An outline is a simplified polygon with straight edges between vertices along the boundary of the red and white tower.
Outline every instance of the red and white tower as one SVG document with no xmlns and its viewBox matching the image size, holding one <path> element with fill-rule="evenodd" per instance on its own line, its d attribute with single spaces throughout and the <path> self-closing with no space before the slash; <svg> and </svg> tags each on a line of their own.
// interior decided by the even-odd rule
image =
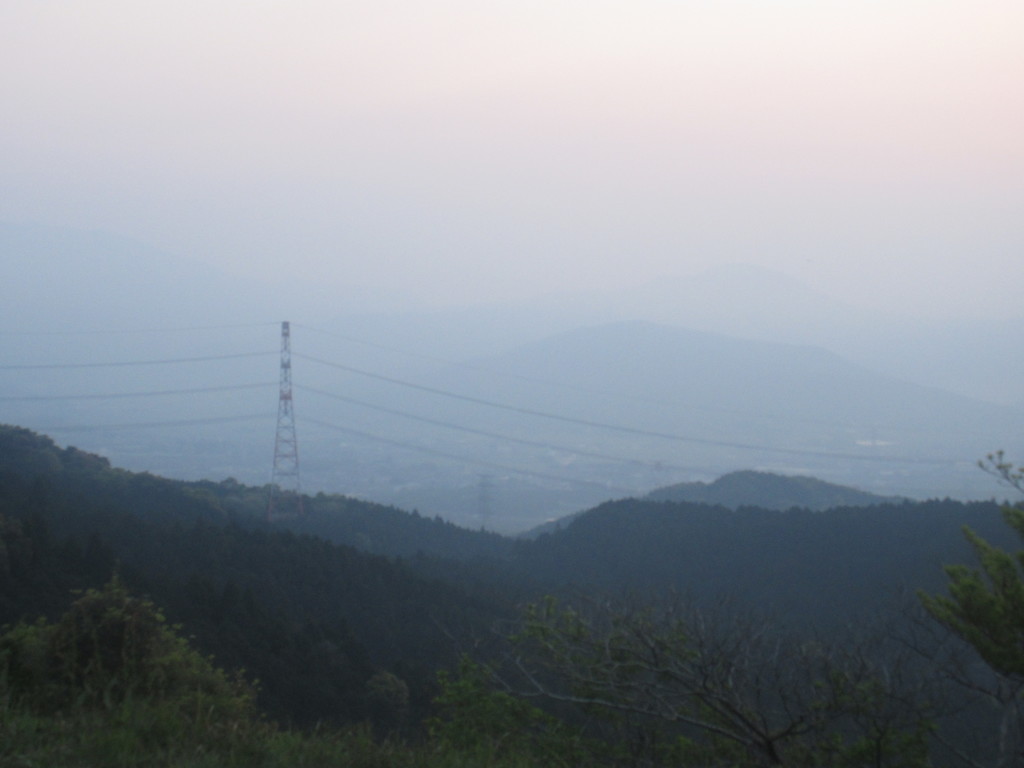
<svg viewBox="0 0 1024 768">
<path fill-rule="evenodd" d="M 282 322 L 279 402 L 274 451 L 273 466 L 267 513 L 267 520 L 285 517 L 300 516 L 304 514 L 299 475 L 299 461 L 292 394 L 291 365 L 290 323 Z"/>
</svg>

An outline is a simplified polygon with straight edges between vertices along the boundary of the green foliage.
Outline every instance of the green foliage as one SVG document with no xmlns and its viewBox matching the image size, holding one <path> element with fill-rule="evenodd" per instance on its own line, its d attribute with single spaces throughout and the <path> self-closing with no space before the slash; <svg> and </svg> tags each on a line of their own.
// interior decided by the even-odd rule
<svg viewBox="0 0 1024 768">
<path fill-rule="evenodd" d="M 319 495 L 291 531 L 263 522 L 264 491 L 234 483 L 181 483 L 110 468 L 105 461 L 20 429 L 0 427 L 0 623 L 20 621 L 0 638 L 0 765 L 348 765 L 352 766 L 749 765 L 753 741 L 762 758 L 777 744 L 788 765 L 919 765 L 928 726 L 910 698 L 901 710 L 878 665 L 840 663 L 808 646 L 765 643 L 762 630 L 744 621 L 751 605 L 766 605 L 829 630 L 877 608 L 881 593 L 903 583 L 929 587 L 921 573 L 943 579 L 936 563 L 959 559 L 957 528 L 966 521 L 989 542 L 1003 530 L 996 506 L 933 502 L 859 510 L 770 512 L 624 500 L 587 512 L 566 529 L 530 542 L 514 542 L 341 497 Z M 591 589 L 693 592 L 704 601 L 727 593 L 750 601 L 731 606 L 744 630 L 717 646 L 691 622 L 643 609 L 594 618 L 549 602 L 526 619 L 517 661 L 562 700 L 521 699 L 496 683 L 486 668 L 469 666 L 442 678 L 429 740 L 418 750 L 373 738 L 414 735 L 438 688 L 436 669 L 453 665 L 455 649 L 476 642 L 516 601 L 533 599 L 570 581 Z M 260 678 L 259 707 L 290 725 L 325 724 L 312 736 L 275 729 L 257 715 L 252 690 L 210 665 L 207 652 L 228 669 L 253 669 Z M 130 588 L 151 596 L 173 620 L 186 627 L 197 654 L 151 603 L 131 597 L 118 581 L 96 590 L 116 569 Z M 708 687 L 666 690 L 690 673 L 700 673 Z M 85 590 L 79 603 L 60 619 L 69 589 Z M 376 551 L 375 555 L 322 540 L 329 537 Z M 341 731 L 330 729 L 368 720 L 373 726 Z"/>
<path fill-rule="evenodd" d="M 450 745 L 432 744 L 416 749 L 396 743 L 376 741 L 368 726 L 342 730 L 324 729 L 305 734 L 280 729 L 263 719 L 253 705 L 252 689 L 241 680 L 224 673 L 191 648 L 151 602 L 132 596 L 116 578 L 100 590 L 89 590 L 56 622 L 21 623 L 0 635 L 0 766 L 61 768 L 152 766 L 156 768 L 291 768 L 339 766 L 350 768 L 466 768 L 480 764 Z M 399 678 L 385 672 L 374 677 L 370 693 L 397 710 L 403 706 L 407 691 Z M 530 764 L 503 759 L 487 763 L 497 768 L 513 768 Z"/>
<path fill-rule="evenodd" d="M 45 715 L 98 709 L 113 711 L 140 698 L 174 709 L 194 720 L 197 725 L 216 719 L 238 720 L 253 716 L 253 690 L 238 677 L 230 677 L 192 649 L 151 602 L 130 595 L 116 578 L 101 590 L 87 590 L 58 622 L 52 624 L 42 619 L 33 624 L 19 624 L 0 637 L 0 667 L 5 697 L 34 712 Z"/>
<path fill-rule="evenodd" d="M 964 532 L 979 560 L 979 569 L 957 564 L 945 568 L 949 580 L 949 596 L 921 594 L 923 606 L 934 618 L 973 646 L 990 667 L 1002 675 L 1024 680 L 1024 550 L 1013 555 L 991 545 L 967 527 Z M 1004 511 L 1006 522 L 1024 536 L 1024 511 L 1010 507 Z"/>
<path fill-rule="evenodd" d="M 368 708 L 374 721 L 383 727 L 391 729 L 397 728 L 403 724 L 408 714 L 409 706 L 409 689 L 405 681 L 388 671 L 379 671 L 368 680 L 366 686 L 366 695 Z"/>
<path fill-rule="evenodd" d="M 2 760 L 16 759 L 27 765 L 138 765 L 141 755 L 160 756 L 153 764 L 178 764 L 178 760 L 198 758 L 212 750 L 228 755 L 244 755 L 247 742 L 267 728 L 255 709 L 252 689 L 241 678 L 229 676 L 191 648 L 151 602 L 132 596 L 116 578 L 100 590 L 86 590 L 57 622 L 20 623 L 0 636 L 0 727 L 3 733 Z"/>
<path fill-rule="evenodd" d="M 472 597 L 455 574 L 444 584 L 436 574 L 423 575 L 412 565 L 267 525 L 258 515 L 239 514 L 237 504 L 261 497 L 260 509 L 266 509 L 261 491 L 232 482 L 189 484 L 113 469 L 81 452 L 59 449 L 47 438 L 0 425 L 0 625 L 45 616 L 53 620 L 64 608 L 68 592 L 101 586 L 116 568 L 128 586 L 153 597 L 172 620 L 186 627 L 196 646 L 226 668 L 251 670 L 260 680 L 259 705 L 273 717 L 298 725 L 358 723 L 371 716 L 384 729 L 412 727 L 423 719 L 435 688 L 435 671 L 456 662 L 451 636 L 468 637 L 492 622 L 508 599 L 496 589 Z M 380 670 L 390 670 L 408 686 L 408 704 L 368 697 L 365 685 Z M 409 515 L 391 509 L 374 534 L 383 541 Z M 369 523 L 377 507 L 350 500 L 345 506 Z M 448 539 L 449 525 L 429 524 Z M 38 455 L 54 460 L 47 471 Z"/>
<path fill-rule="evenodd" d="M 428 722 L 431 738 L 440 748 L 474 756 L 484 764 L 492 764 L 498 760 L 510 760 L 515 764 L 573 765 L 578 766 L 588 762 L 579 736 L 557 719 L 511 694 L 496 687 L 494 678 L 486 668 L 464 656 L 455 675 L 443 671 L 439 673 L 440 692 L 434 702 L 437 715 Z"/>
<path fill-rule="evenodd" d="M 984 662 L 991 675 L 981 675 L 969 665 L 959 663 L 950 672 L 952 678 L 974 697 L 980 696 L 992 705 L 998 721 L 987 724 L 987 743 L 981 746 L 984 753 L 990 752 L 994 765 L 1018 765 L 1024 752 L 1024 573 L 1024 549 L 1012 554 L 993 545 L 969 527 L 964 526 L 963 532 L 975 555 L 979 566 L 952 565 L 945 568 L 948 579 L 948 595 L 933 595 L 919 591 L 920 602 L 934 620 L 968 644 Z M 1005 484 L 1024 494 L 1024 468 L 1012 466 L 999 451 L 979 464 Z M 1024 541 L 1024 508 L 1007 505 L 1002 510 L 1003 520 Z M 972 758 L 973 765 L 982 765 L 980 761 Z"/>
<path fill-rule="evenodd" d="M 964 533 L 978 561 L 979 567 L 973 568 L 963 565 L 952 565 L 945 568 L 949 579 L 948 596 L 919 593 L 923 605 L 932 617 L 971 645 L 992 669 L 1003 677 L 1024 683 L 1024 550 L 1011 554 L 991 544 L 965 525 Z M 982 466 L 1012 487 L 1024 491 L 1024 469 L 1012 467 L 1000 452 L 990 455 Z M 1002 511 L 1004 521 L 1024 542 L 1024 509 L 1014 506 L 1005 506 Z"/>
<path fill-rule="evenodd" d="M 851 644 L 839 650 L 779 634 L 764 622 L 748 617 L 714 617 L 677 603 L 656 607 L 610 606 L 562 607 L 551 598 L 527 611 L 521 631 L 514 637 L 516 665 L 528 690 L 562 704 L 573 705 L 592 721 L 599 716 L 605 723 L 603 738 L 615 746 L 608 754 L 628 765 L 691 764 L 709 766 L 888 766 L 906 768 L 928 765 L 927 738 L 931 730 L 915 687 L 901 685 L 908 672 L 876 662 L 870 650 Z"/>
</svg>

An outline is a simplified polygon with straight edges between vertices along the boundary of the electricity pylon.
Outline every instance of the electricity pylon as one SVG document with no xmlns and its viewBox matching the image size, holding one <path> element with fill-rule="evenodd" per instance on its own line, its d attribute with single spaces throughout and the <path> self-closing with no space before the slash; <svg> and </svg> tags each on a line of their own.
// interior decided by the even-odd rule
<svg viewBox="0 0 1024 768">
<path fill-rule="evenodd" d="M 299 459 L 292 397 L 291 366 L 290 324 L 282 321 L 279 401 L 274 450 L 272 476 L 267 511 L 267 520 L 285 517 L 300 516 L 304 514 L 299 475 Z"/>
</svg>

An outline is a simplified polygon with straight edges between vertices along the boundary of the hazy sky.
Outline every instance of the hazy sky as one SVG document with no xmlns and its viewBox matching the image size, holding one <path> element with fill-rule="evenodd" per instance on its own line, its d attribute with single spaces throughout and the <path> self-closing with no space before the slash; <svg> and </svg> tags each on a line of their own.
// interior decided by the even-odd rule
<svg viewBox="0 0 1024 768">
<path fill-rule="evenodd" d="M 400 295 L 438 303 L 519 296 L 570 287 L 605 290 L 737 260 L 781 269 L 839 297 L 869 306 L 1018 315 L 1024 288 L 1024 8 L 1022 0 L 586 0 L 235 1 L 1 0 L 0 13 L 0 219 L 111 230 L 198 259 L 267 277 L 287 269 L 319 283 L 394 289 Z"/>
</svg>

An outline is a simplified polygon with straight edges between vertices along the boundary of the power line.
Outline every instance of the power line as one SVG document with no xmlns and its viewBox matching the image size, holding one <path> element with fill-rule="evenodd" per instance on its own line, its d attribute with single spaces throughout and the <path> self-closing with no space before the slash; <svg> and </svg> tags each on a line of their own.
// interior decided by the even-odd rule
<svg viewBox="0 0 1024 768">
<path fill-rule="evenodd" d="M 272 326 L 278 324 L 273 322 L 261 322 L 259 323 L 249 323 L 163 327 L 120 329 L 89 329 L 46 331 L 0 331 L 0 335 L 35 336 L 101 336 L 156 333 L 170 333 L 233 329 L 252 328 Z"/>
<path fill-rule="evenodd" d="M 640 436 L 701 445 L 778 453 L 791 455 L 873 462 L 881 461 L 917 464 L 940 465 L 953 464 L 955 460 L 903 457 L 878 455 L 870 456 L 852 453 L 780 447 L 696 437 L 643 429 L 561 415 L 451 392 L 437 388 L 418 384 L 294 352 L 294 357 L 369 378 L 457 400 L 515 413 L 567 423 Z"/>
<path fill-rule="evenodd" d="M 631 494 L 635 493 L 635 489 L 622 488 L 595 481 L 573 479 L 541 472 L 526 470 L 476 458 L 470 458 L 418 445 L 381 437 L 363 431 L 337 425 L 315 419 L 304 418 L 303 422 L 397 447 L 440 457 L 462 463 L 480 466 L 520 475 L 533 477 L 545 480 L 597 488 L 604 490 Z"/>
<path fill-rule="evenodd" d="M 372 410 L 458 431 L 512 443 L 553 450 L 585 457 L 602 459 L 652 468 L 692 471 L 692 468 L 661 462 L 645 461 L 558 445 L 542 441 L 520 438 L 460 425 L 454 423 L 422 416 L 399 410 L 373 404 L 327 391 L 295 384 L 296 389 L 367 408 Z"/>
<path fill-rule="evenodd" d="M 845 460 L 940 465 L 956 463 L 951 459 L 917 458 L 781 447 L 682 435 L 578 418 L 461 394 L 383 375 L 295 352 L 294 357 L 376 380 L 482 406 L 565 423 L 645 437 L 716 447 Z M 595 452 L 584 451 L 539 441 L 522 439 L 462 426 L 397 410 L 374 405 L 325 391 L 302 387 L 318 394 L 402 417 L 499 440 L 631 464 L 651 467 L 651 463 Z M 0 370 L 50 370 L 167 365 L 270 356 L 271 352 L 248 352 L 211 356 L 86 363 L 11 365 L 0 365 Z M 141 392 L 75 395 L 33 395 L 0 397 L 3 402 L 119 399 L 124 398 L 168 396 L 248 389 L 272 386 L 268 384 L 258 384 Z M 138 427 L 181 425 L 188 421 L 142 423 Z M 57 428 L 62 431 L 94 429 L 94 426 Z M 108 428 L 129 429 L 133 424 L 113 425 Z M 543 383 L 551 382 L 510 374 L 515 377 Z M 355 341 L 359 340 L 340 334 L 330 334 Z M 366 342 L 360 342 L 389 349 L 393 348 Z M 669 468 L 688 470 L 685 466 Z M 216 423 L 208 420 L 195 423 Z M 656 464 L 662 467 L 670 466 L 663 463 Z M 247 326 L 218 326 L 223 327 L 251 327 Z"/>
<path fill-rule="evenodd" d="M 624 397 L 623 393 L 578 386 L 559 381 L 555 381 L 508 371 L 497 371 L 488 367 L 468 362 L 448 359 L 362 339 L 336 332 L 298 324 L 292 324 L 299 327 L 353 343 L 449 366 L 486 373 L 495 376 L 514 379 L 521 381 L 555 387 L 566 390 L 612 397 Z M 644 401 L 660 405 L 670 405 L 661 401 L 648 399 Z"/>
<path fill-rule="evenodd" d="M 277 382 L 269 382 L 265 383 L 185 389 L 95 394 L 73 395 L 36 395 L 14 396 L 0 396 L 0 401 L 7 402 L 48 401 L 117 399 L 199 394 L 257 389 L 275 386 Z"/>
<path fill-rule="evenodd" d="M 213 417 L 198 419 L 151 422 L 141 422 L 114 424 L 90 425 L 52 426 L 33 427 L 35 431 L 44 432 L 100 432 L 110 430 L 125 430 L 145 428 L 155 428 L 193 426 L 260 420 L 269 420 L 273 418 L 272 414 L 261 413 L 233 416 Z"/>
<path fill-rule="evenodd" d="M 333 331 L 293 323 L 294 326 L 357 344 L 431 362 L 488 374 L 501 378 L 512 379 L 568 391 L 601 396 L 674 408 L 684 406 L 689 409 L 712 413 L 720 413 L 772 421 L 783 420 L 788 423 L 801 423 L 845 427 L 858 426 L 852 422 L 841 422 L 760 412 L 702 404 L 674 402 L 648 397 L 641 397 L 611 390 L 580 386 L 561 381 L 542 378 L 509 371 L 499 371 L 486 366 L 464 361 L 453 360 L 376 342 L 369 341 Z"/>
<path fill-rule="evenodd" d="M 0 370 L 49 370 L 144 366 L 216 361 L 245 358 L 264 357 L 277 354 L 273 352 L 248 352 L 213 356 L 127 361 L 83 363 L 8 365 L 0 365 Z"/>
</svg>

